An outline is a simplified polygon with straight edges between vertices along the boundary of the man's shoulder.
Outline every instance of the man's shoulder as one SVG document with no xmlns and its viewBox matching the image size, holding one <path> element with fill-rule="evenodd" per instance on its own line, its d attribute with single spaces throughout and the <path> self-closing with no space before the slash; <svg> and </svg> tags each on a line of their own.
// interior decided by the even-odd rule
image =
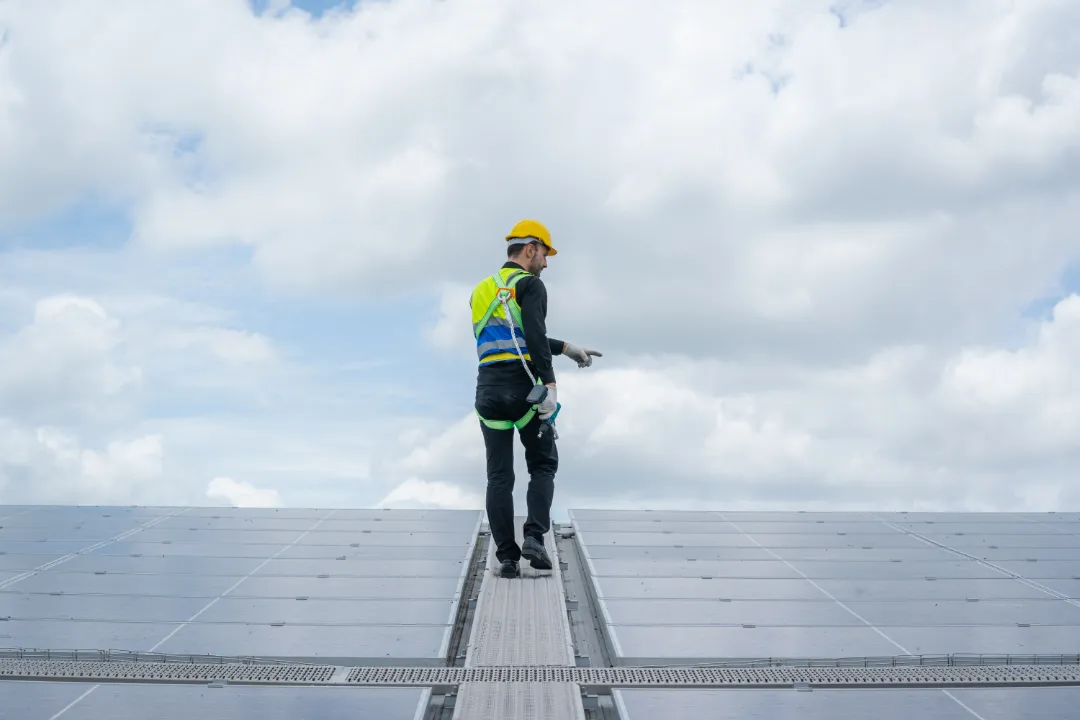
<svg viewBox="0 0 1080 720">
<path fill-rule="evenodd" d="M 533 292 L 546 294 L 546 287 L 540 277 L 531 273 L 527 273 L 518 281 L 517 286 L 519 295 Z"/>
</svg>

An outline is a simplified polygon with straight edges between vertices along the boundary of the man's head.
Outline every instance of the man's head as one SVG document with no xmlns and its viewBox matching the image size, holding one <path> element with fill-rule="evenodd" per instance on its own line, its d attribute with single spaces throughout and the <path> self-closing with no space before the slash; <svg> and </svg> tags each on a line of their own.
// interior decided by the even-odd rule
<svg viewBox="0 0 1080 720">
<path fill-rule="evenodd" d="M 519 264 L 527 271 L 535 275 L 540 275 L 543 269 L 547 267 L 547 259 L 548 251 L 541 241 L 534 239 L 516 239 L 510 241 L 507 250 L 508 259 Z"/>
<path fill-rule="evenodd" d="M 538 275 L 547 267 L 547 257 L 558 254 L 552 244 L 548 230 L 542 223 L 534 220 L 522 220 L 516 224 L 506 238 L 508 243 L 507 252 L 508 259 L 516 262 L 529 272 Z"/>
</svg>

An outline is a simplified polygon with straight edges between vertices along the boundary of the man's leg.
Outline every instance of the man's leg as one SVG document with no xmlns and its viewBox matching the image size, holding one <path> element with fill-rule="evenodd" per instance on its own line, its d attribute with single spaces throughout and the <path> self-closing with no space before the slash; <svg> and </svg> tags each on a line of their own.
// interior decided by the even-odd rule
<svg viewBox="0 0 1080 720">
<path fill-rule="evenodd" d="M 515 483 L 513 453 L 514 430 L 494 430 L 480 422 L 485 444 L 487 474 L 486 507 L 492 540 L 496 546 L 496 557 L 500 563 L 507 560 L 520 561 L 520 549 L 515 539 L 514 524 L 513 489 Z M 493 420 L 505 420 L 505 390 L 498 388 L 477 388 L 476 409 L 481 416 Z"/>
<path fill-rule="evenodd" d="M 550 529 L 550 511 L 553 499 L 555 475 L 558 469 L 558 454 L 553 433 L 550 428 L 538 438 L 541 421 L 537 415 L 520 431 L 520 439 L 525 451 L 526 462 L 530 478 L 527 493 L 528 516 L 522 532 L 526 538 L 533 537 L 542 547 L 544 543 L 543 535 Z"/>
</svg>

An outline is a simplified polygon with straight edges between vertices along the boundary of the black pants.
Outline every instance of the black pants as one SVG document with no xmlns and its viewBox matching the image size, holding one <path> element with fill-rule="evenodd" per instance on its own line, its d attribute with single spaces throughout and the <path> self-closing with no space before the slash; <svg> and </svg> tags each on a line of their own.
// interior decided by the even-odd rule
<svg viewBox="0 0 1080 720">
<path fill-rule="evenodd" d="M 520 559 L 520 548 L 515 540 L 513 494 L 515 481 L 514 468 L 514 430 L 496 430 L 481 424 L 486 449 L 487 475 L 486 507 L 492 538 L 496 546 L 496 556 L 500 562 Z M 538 437 L 541 423 L 537 414 L 519 431 L 530 479 L 526 497 L 528 513 L 522 535 L 534 537 L 543 545 L 543 535 L 550 529 L 550 512 L 554 489 L 554 477 L 558 468 L 558 455 L 553 433 L 549 431 Z M 516 421 L 526 414 L 530 408 L 526 398 L 533 386 L 525 385 L 477 386 L 475 406 L 479 415 L 487 419 Z"/>
</svg>

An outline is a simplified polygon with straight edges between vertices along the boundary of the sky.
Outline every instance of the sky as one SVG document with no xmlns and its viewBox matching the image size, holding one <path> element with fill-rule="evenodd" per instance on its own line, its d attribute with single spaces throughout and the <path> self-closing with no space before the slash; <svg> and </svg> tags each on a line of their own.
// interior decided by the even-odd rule
<svg viewBox="0 0 1080 720">
<path fill-rule="evenodd" d="M 1080 6 L 1067 0 L 969 2 L 837 0 L 695 1 L 371 0 L 357 3 L 220 0 L 0 0 L 0 504 L 58 503 L 308 507 L 484 507 L 484 448 L 472 407 L 476 360 L 467 307 L 470 288 L 503 263 L 505 232 L 523 217 L 544 221 L 559 252 L 546 269 L 550 335 L 604 353 L 589 369 L 555 357 L 561 411 L 554 516 L 574 508 L 1036 511 L 1080 508 L 1080 218 Z M 518 444 L 516 502 L 523 513 L 527 474 Z"/>
</svg>

